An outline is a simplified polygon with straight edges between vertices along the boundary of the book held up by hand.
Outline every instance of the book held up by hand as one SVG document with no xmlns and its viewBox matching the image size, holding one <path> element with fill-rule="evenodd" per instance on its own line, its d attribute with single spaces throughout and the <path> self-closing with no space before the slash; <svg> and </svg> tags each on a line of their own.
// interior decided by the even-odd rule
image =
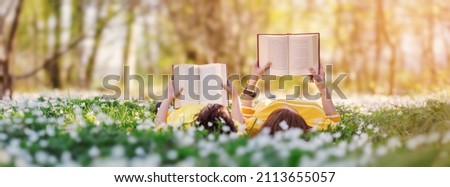
<svg viewBox="0 0 450 187">
<path fill-rule="evenodd" d="M 314 68 L 315 72 L 319 72 L 320 64 L 320 33 L 299 33 L 297 34 L 257 34 L 257 52 L 259 67 L 263 67 L 266 63 L 270 62 L 272 63 L 271 67 L 267 69 L 266 75 L 275 75 L 279 76 L 288 75 L 311 75 L 309 68 Z"/>
<path fill-rule="evenodd" d="M 216 64 L 206 64 L 202 65 L 188 64 L 183 64 L 173 65 L 172 69 L 173 73 L 173 82 L 174 90 L 178 90 L 183 87 L 183 91 L 175 99 L 174 104 L 174 108 L 179 108 L 187 104 L 193 103 L 200 104 L 212 104 L 216 103 L 226 106 L 228 105 L 228 95 L 227 91 L 223 88 L 222 84 L 227 84 L 227 75 L 226 64 L 214 63 Z"/>
</svg>

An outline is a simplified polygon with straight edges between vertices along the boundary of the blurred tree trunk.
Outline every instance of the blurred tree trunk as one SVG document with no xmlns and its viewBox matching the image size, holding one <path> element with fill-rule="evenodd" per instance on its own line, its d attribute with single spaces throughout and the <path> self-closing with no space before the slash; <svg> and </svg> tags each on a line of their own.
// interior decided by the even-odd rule
<svg viewBox="0 0 450 187">
<path fill-rule="evenodd" d="M 34 38 L 34 42 L 32 42 L 33 54 L 33 64 L 31 68 L 36 69 L 39 64 L 39 60 L 40 53 L 42 49 L 41 47 L 42 45 L 42 35 L 39 26 L 40 21 L 40 16 L 36 10 L 35 8 L 34 10 L 31 17 L 32 27 L 33 28 L 31 28 L 33 32 L 32 37 Z M 42 80 L 38 77 L 34 78 L 36 79 L 30 79 L 27 83 L 27 87 L 31 89 L 35 89 L 36 85 L 40 85 L 38 83 L 42 82 Z M 35 3 L 37 2 L 35 0 L 34 4 L 38 4 L 39 2 Z"/>
<path fill-rule="evenodd" d="M 369 48 L 366 41 L 364 26 L 364 19 L 367 13 L 366 13 L 368 9 L 366 3 L 358 1 L 353 3 L 352 7 L 347 11 L 352 15 L 349 19 L 351 31 L 350 29 L 349 34 L 352 38 L 347 40 L 347 51 L 346 56 L 352 61 L 346 61 L 348 64 L 348 66 L 353 66 L 352 71 L 355 72 L 355 80 L 354 80 L 357 92 L 366 92 L 368 88 L 368 84 L 367 80 L 370 80 L 369 72 L 367 68 L 368 64 L 366 61 L 364 49 L 368 50 Z"/>
<path fill-rule="evenodd" d="M 137 3 L 137 1 L 135 0 L 130 0 L 126 14 L 126 29 L 125 44 L 123 50 L 123 66 L 128 66 L 129 64 L 130 48 L 132 40 L 133 32 L 133 26 L 135 19 L 134 10 Z"/>
<path fill-rule="evenodd" d="M 449 39 L 450 38 L 446 37 L 445 36 L 443 33 L 444 39 L 445 52 L 446 56 L 447 67 L 450 71 L 450 44 Z"/>
<path fill-rule="evenodd" d="M 80 36 L 84 35 L 84 18 L 83 14 L 84 8 L 84 0 L 71 0 L 71 16 L 72 20 L 71 29 L 70 35 L 73 40 Z M 73 52 L 71 56 L 71 61 L 67 71 L 67 75 L 66 80 L 68 84 L 73 85 L 81 86 L 80 70 L 82 66 L 83 46 L 78 46 Z"/>
<path fill-rule="evenodd" d="M 346 43 L 341 35 L 341 32 L 342 28 L 345 28 L 345 22 L 343 22 L 344 8 L 343 2 L 341 0 L 337 0 L 336 4 L 337 2 L 336 8 L 334 13 L 335 17 L 335 24 L 333 30 L 333 35 L 336 41 L 336 45 L 335 49 L 333 53 L 333 59 L 339 59 L 338 62 L 341 66 L 343 72 L 351 74 L 350 69 L 348 62 L 347 55 L 347 47 Z"/>
<path fill-rule="evenodd" d="M 397 48 L 395 43 L 390 42 L 389 45 L 391 56 L 390 60 L 389 61 L 389 80 L 388 78 L 389 86 L 388 93 L 389 95 L 393 95 L 394 93 L 395 82 L 396 76 L 396 65 L 398 60 L 397 53 Z"/>
<path fill-rule="evenodd" d="M 384 9 L 381 9 L 380 16 L 382 16 L 381 25 L 380 30 L 383 42 L 385 42 L 387 45 L 390 52 L 390 57 L 388 63 L 388 93 L 389 95 L 393 95 L 396 81 L 397 70 L 398 56 L 398 50 L 397 48 L 400 43 L 401 36 L 397 33 L 399 33 L 397 25 L 396 26 L 394 21 L 390 21 L 389 27 L 390 25 L 390 29 L 389 32 L 387 27 L 386 29 L 385 17 L 384 13 Z M 390 6 L 394 7 L 396 6 L 395 2 L 391 2 Z M 383 8 L 384 4 L 380 4 L 379 8 Z M 394 11 L 389 13 L 394 14 Z M 382 3 L 384 2 L 379 2 Z"/>
<path fill-rule="evenodd" d="M 158 35 L 158 33 L 154 33 L 152 34 L 150 30 L 151 30 L 151 26 L 149 22 L 147 21 L 146 20 L 143 24 L 143 28 L 144 36 L 145 39 L 143 49 L 144 47 L 145 53 L 143 63 L 149 63 L 142 67 L 145 70 L 151 72 L 155 72 L 153 73 L 158 74 L 157 65 L 156 67 L 156 62 L 151 59 L 153 59 L 152 44 L 150 41 L 153 37 L 153 35 Z M 150 16 L 152 15 L 148 13 L 153 10 L 146 10 L 148 14 L 145 16 Z"/>
<path fill-rule="evenodd" d="M 425 56 L 426 54 L 426 60 L 422 62 L 425 63 L 426 66 L 429 72 L 429 73 L 431 84 L 434 84 L 436 81 L 436 69 L 434 51 L 434 38 L 435 40 L 434 34 L 435 26 L 434 9 L 433 11 L 435 5 L 434 0 L 431 0 L 427 2 L 428 5 L 426 17 L 427 21 L 427 32 Z"/>
<path fill-rule="evenodd" d="M 397 68 L 396 68 L 398 60 L 397 46 L 399 42 L 400 41 L 395 41 L 393 37 L 395 33 L 391 32 L 392 33 L 388 33 L 386 29 L 383 29 L 382 33 L 385 40 L 389 48 L 390 52 L 389 66 L 388 83 L 388 94 L 393 96 L 394 92 L 395 84 L 396 80 Z"/>
<path fill-rule="evenodd" d="M 116 15 L 118 14 L 119 10 L 115 11 L 113 9 L 113 4 L 111 1 L 108 5 L 104 5 L 104 1 L 103 0 L 99 0 L 98 2 L 97 0 L 96 10 L 97 14 L 95 23 L 96 23 L 95 27 L 94 38 L 94 44 L 92 48 L 92 50 L 89 56 L 85 73 L 84 87 L 88 88 L 91 86 L 92 82 L 93 75 L 95 68 L 96 61 L 97 55 L 103 36 L 104 30 L 108 24 L 111 19 Z M 107 12 L 105 16 L 100 15 L 104 6 L 107 6 Z"/>
<path fill-rule="evenodd" d="M 218 2 L 206 1 L 194 1 L 190 0 L 184 1 L 168 0 L 164 2 L 168 8 L 169 16 L 174 27 L 174 31 L 175 35 L 179 38 L 179 45 L 181 45 L 185 54 L 184 54 L 187 62 L 193 62 L 199 64 L 205 64 L 206 62 L 204 53 L 205 48 L 203 48 L 205 38 L 207 34 L 204 26 L 206 25 L 205 21 L 207 18 L 211 18 L 211 15 L 203 15 L 212 7 L 211 4 L 215 4 Z M 186 19 L 187 16 L 191 19 Z"/>
<path fill-rule="evenodd" d="M 61 19 L 61 8 L 62 6 L 61 1 L 56 1 L 50 0 L 49 2 L 51 5 L 55 18 L 56 23 L 55 28 L 53 33 L 54 35 L 55 41 L 53 49 L 53 53 L 60 51 L 61 45 L 61 34 L 62 30 Z M 49 63 L 45 68 L 45 72 L 46 72 L 49 78 L 50 82 L 52 88 L 58 89 L 62 88 L 61 72 L 60 65 L 60 59 L 56 57 L 53 62 Z"/>
<path fill-rule="evenodd" d="M 229 68 L 230 72 L 244 72 L 245 68 L 239 68 L 244 66 L 247 58 L 255 50 L 248 46 L 248 40 L 250 35 L 255 42 L 254 34 L 261 32 L 268 23 L 267 19 L 270 15 L 267 11 L 270 6 L 270 1 L 232 1 L 222 0 L 218 1 L 200 0 L 190 0 L 182 1 L 172 0 L 162 1 L 167 9 L 167 15 L 173 28 L 170 29 L 183 55 L 182 60 L 189 63 L 203 64 L 220 62 L 230 64 Z"/>
<path fill-rule="evenodd" d="M 371 80 L 369 85 L 369 89 L 371 93 L 375 93 L 378 83 L 380 69 L 381 63 L 381 51 L 383 46 L 381 35 L 382 37 L 382 32 L 384 29 L 385 20 L 384 19 L 384 12 L 383 8 L 384 4 L 383 0 L 376 0 L 375 3 L 375 29 L 373 33 L 374 33 L 375 41 L 374 58 L 373 65 L 374 63 L 373 69 L 372 80 Z"/>
<path fill-rule="evenodd" d="M 13 89 L 12 88 L 12 77 L 10 73 L 10 65 L 13 64 L 14 58 L 14 52 L 15 46 L 14 44 L 15 40 L 16 32 L 18 28 L 20 20 L 20 17 L 24 1 L 23 0 L 19 0 L 16 6 L 12 23 L 10 30 L 6 39 L 6 43 L 4 44 L 4 55 L 3 59 L 0 59 L 1 63 L 0 62 L 2 72 L 1 76 L 0 99 L 3 99 L 9 90 L 9 98 L 12 98 Z M 8 13 L 7 13 L 1 18 L 0 29 L 0 44 L 3 44 L 3 33 L 5 20 Z M 11 6 L 7 7 L 11 9 Z"/>
<path fill-rule="evenodd" d="M 137 0 L 132 0 L 128 1 L 128 7 L 126 13 L 126 29 L 125 42 L 123 50 L 123 64 L 121 73 L 125 71 L 125 66 L 129 66 L 129 63 L 131 48 L 133 33 L 133 26 L 135 19 L 134 11 L 137 3 Z M 121 83 L 125 83 L 123 82 L 126 78 L 128 81 L 128 77 L 120 79 Z M 124 74 L 124 76 L 129 76 L 125 74 Z M 137 67 L 133 67 L 131 68 L 135 68 Z M 128 84 L 130 83 L 126 83 L 124 84 Z"/>
</svg>

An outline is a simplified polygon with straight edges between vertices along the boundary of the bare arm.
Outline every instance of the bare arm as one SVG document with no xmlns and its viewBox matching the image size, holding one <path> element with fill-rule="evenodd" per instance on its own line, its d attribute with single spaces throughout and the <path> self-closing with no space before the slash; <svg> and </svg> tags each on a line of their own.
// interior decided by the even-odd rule
<svg viewBox="0 0 450 187">
<path fill-rule="evenodd" d="M 172 101 L 172 99 L 164 99 L 161 104 L 158 110 L 156 117 L 156 123 L 159 125 L 166 124 L 167 120 L 168 111 L 170 104 Z"/>
<path fill-rule="evenodd" d="M 259 64 L 257 60 L 253 65 L 252 68 L 252 74 L 250 79 L 248 83 L 247 89 L 250 90 L 255 91 L 257 82 L 259 81 L 261 75 L 262 76 L 264 74 L 265 70 L 271 66 L 271 64 L 270 62 L 265 65 L 265 66 L 260 68 L 258 64 Z M 254 98 L 244 94 L 242 98 L 242 106 L 244 106 L 252 108 L 254 107 Z"/>
<path fill-rule="evenodd" d="M 175 94 L 174 90 L 173 89 L 173 84 L 170 80 L 167 89 L 167 98 L 163 100 L 157 113 L 156 118 L 156 123 L 159 125 L 166 124 L 167 120 L 168 110 L 170 106 L 170 103 L 174 100 L 177 95 L 179 95 L 183 88 L 179 89 L 181 90 Z"/>
<path fill-rule="evenodd" d="M 337 112 L 332 100 L 332 96 L 329 92 L 326 86 L 324 79 L 325 76 L 324 69 L 322 66 L 320 69 L 319 75 L 316 75 L 316 71 L 314 69 L 310 69 L 311 74 L 315 75 L 313 77 L 313 78 L 316 85 L 318 89 L 321 94 L 321 98 L 322 106 L 324 111 L 327 116 L 333 115 L 337 115 Z"/>
<path fill-rule="evenodd" d="M 241 109 L 241 104 L 239 99 L 239 95 L 236 89 L 231 85 L 232 86 L 227 86 L 223 85 L 223 86 L 228 93 L 232 95 L 232 102 L 231 117 L 235 120 L 237 120 L 240 124 L 244 124 L 244 120 Z"/>
</svg>

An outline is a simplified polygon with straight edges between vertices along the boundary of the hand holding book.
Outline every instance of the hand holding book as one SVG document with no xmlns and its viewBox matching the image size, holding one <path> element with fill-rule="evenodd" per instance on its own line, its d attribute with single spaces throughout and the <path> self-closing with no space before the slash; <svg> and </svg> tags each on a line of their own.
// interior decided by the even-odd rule
<svg viewBox="0 0 450 187">
<path fill-rule="evenodd" d="M 167 99 L 170 99 L 168 100 L 173 101 L 176 97 L 180 95 L 184 88 L 183 87 L 179 88 L 179 90 L 175 92 L 173 85 L 173 80 L 169 80 L 167 90 Z"/>
<path fill-rule="evenodd" d="M 323 68 L 323 66 L 321 66 L 320 70 L 319 68 L 319 73 L 315 73 L 317 72 L 312 68 L 309 69 L 310 73 L 314 76 L 312 76 L 315 83 L 317 87 L 320 92 L 324 91 L 326 89 L 325 80 L 324 82 L 325 74 Z"/>
<path fill-rule="evenodd" d="M 264 75 L 267 70 L 272 64 L 271 62 L 265 63 L 265 65 L 261 67 L 260 66 L 258 61 L 257 61 L 253 64 L 252 69 L 252 71 L 251 78 L 248 83 L 247 89 L 254 91 L 256 84 L 262 75 Z"/>
<path fill-rule="evenodd" d="M 264 74 L 266 70 L 267 69 L 273 64 L 270 62 L 264 63 L 264 64 L 261 68 L 259 65 L 259 61 L 255 61 L 257 62 L 253 64 L 252 71 L 252 75 L 260 76 Z"/>
</svg>

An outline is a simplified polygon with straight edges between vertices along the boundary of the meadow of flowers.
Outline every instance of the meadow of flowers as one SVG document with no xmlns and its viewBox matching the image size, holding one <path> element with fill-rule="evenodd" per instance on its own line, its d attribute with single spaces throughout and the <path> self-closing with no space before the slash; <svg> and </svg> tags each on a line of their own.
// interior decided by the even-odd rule
<svg viewBox="0 0 450 187">
<path fill-rule="evenodd" d="M 204 129 L 191 127 L 187 124 L 171 124 L 158 128 L 154 122 L 156 102 L 150 101 L 131 101 L 111 100 L 95 97 L 64 96 L 55 94 L 47 96 L 44 94 L 19 96 L 12 100 L 0 100 L 0 166 L 450 166 L 450 107 L 448 91 L 433 95 L 412 97 L 365 96 L 355 95 L 347 99 L 335 100 L 342 119 L 336 128 L 321 132 L 315 131 L 306 134 L 295 129 L 269 136 L 266 131 L 262 131 L 258 136 L 251 138 L 245 135 L 232 133 L 228 135 L 216 134 L 208 134 Z"/>
</svg>

